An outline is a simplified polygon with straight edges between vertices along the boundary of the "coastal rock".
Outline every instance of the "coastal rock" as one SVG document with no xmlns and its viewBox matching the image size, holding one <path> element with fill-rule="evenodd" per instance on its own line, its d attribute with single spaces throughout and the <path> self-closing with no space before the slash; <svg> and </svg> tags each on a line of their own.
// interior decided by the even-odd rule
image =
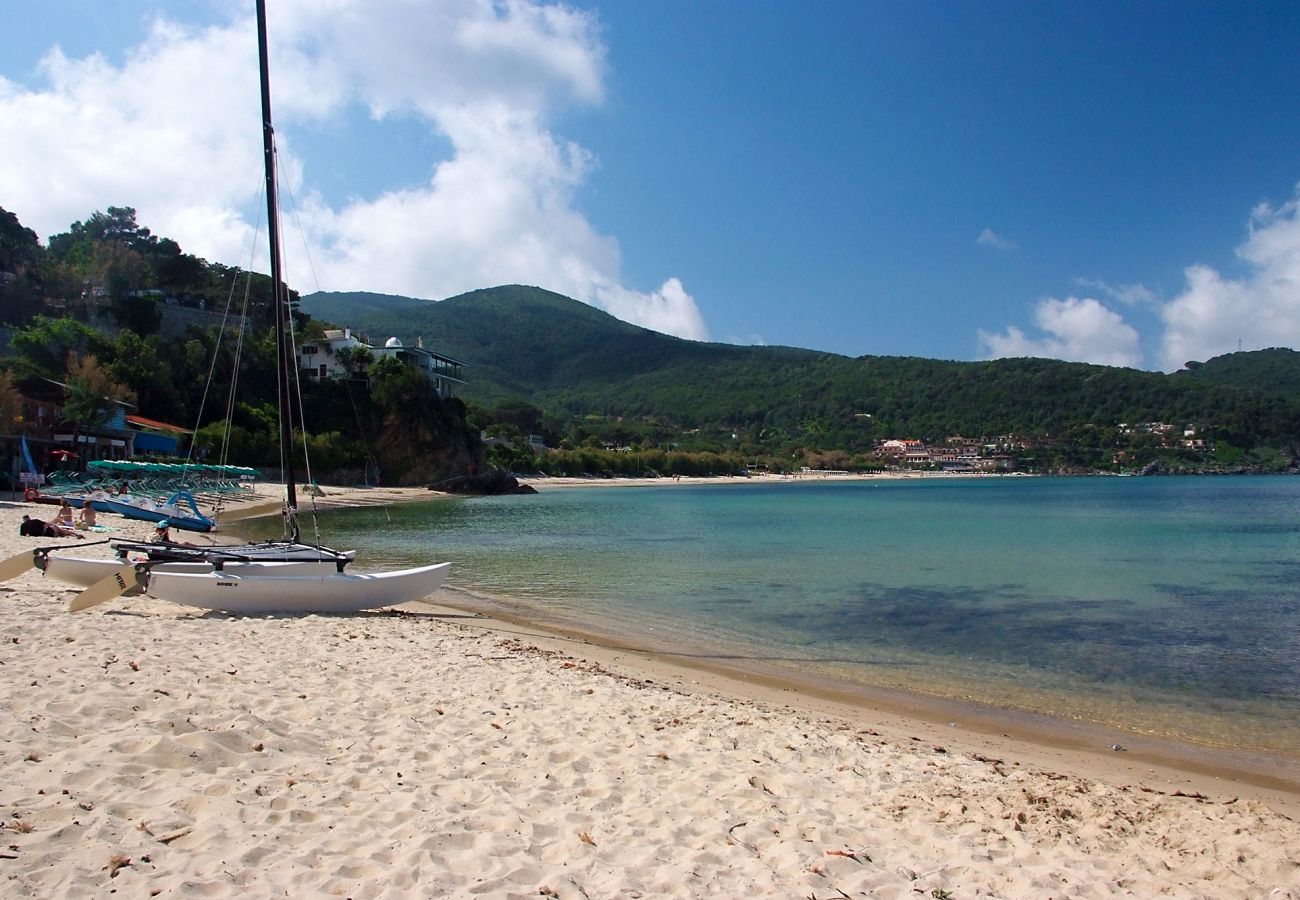
<svg viewBox="0 0 1300 900">
<path fill-rule="evenodd" d="M 529 485 L 521 483 L 514 475 L 504 471 L 495 470 L 486 473 L 448 478 L 429 484 L 427 489 L 446 493 L 472 495 L 533 494 L 537 493 L 535 489 Z"/>
</svg>

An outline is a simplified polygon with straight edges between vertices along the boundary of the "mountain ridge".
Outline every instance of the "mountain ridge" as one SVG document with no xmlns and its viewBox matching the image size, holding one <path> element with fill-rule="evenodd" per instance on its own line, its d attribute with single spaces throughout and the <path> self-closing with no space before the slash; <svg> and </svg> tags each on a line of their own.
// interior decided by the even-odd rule
<svg viewBox="0 0 1300 900">
<path fill-rule="evenodd" d="M 1238 353 L 1201 362 L 1171 374 L 1044 359 L 1016 358 L 974 362 L 869 355 L 857 357 L 784 346 L 742 346 L 685 340 L 626 323 L 586 304 L 537 287 L 510 285 L 473 291 L 440 301 L 360 292 L 304 295 L 302 310 L 316 319 L 425 345 L 467 363 L 465 398 L 485 406 L 519 399 L 559 416 L 669 422 L 682 429 L 781 431 L 859 447 L 886 437 L 906 436 L 938 439 L 948 434 L 1056 433 L 1082 428 L 1155 421 L 1214 428 L 1241 446 L 1295 444 L 1300 436 L 1300 352 L 1282 349 Z"/>
</svg>

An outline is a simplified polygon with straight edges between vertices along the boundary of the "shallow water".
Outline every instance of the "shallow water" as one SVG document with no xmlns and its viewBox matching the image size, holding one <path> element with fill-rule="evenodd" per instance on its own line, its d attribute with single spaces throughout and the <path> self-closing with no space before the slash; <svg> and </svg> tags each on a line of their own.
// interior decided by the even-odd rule
<svg viewBox="0 0 1300 900">
<path fill-rule="evenodd" d="M 320 527 L 331 544 L 358 548 L 362 566 L 452 560 L 454 585 L 495 596 L 494 608 L 537 620 L 644 637 L 663 647 L 872 685 L 897 687 L 1238 749 L 1300 753 L 1300 478 L 1203 477 L 1199 478 L 953 479 L 560 489 L 529 496 L 466 499 L 323 513 Z"/>
</svg>

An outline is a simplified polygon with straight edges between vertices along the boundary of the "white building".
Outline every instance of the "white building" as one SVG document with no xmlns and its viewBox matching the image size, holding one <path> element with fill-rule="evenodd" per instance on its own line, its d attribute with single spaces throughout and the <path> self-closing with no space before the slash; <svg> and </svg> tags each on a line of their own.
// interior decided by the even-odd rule
<svg viewBox="0 0 1300 900">
<path fill-rule="evenodd" d="M 454 396 L 457 388 L 465 383 L 461 376 L 463 364 L 452 358 L 424 349 L 419 338 L 415 347 L 405 347 L 398 337 L 390 337 L 381 348 L 374 347 L 354 337 L 349 329 L 325 331 L 322 339 L 305 344 L 298 349 L 299 367 L 313 379 L 346 377 L 349 373 L 340 358 L 344 350 L 361 349 L 369 353 L 372 360 L 391 357 L 421 370 L 434 384 L 439 396 L 446 398 Z"/>
</svg>

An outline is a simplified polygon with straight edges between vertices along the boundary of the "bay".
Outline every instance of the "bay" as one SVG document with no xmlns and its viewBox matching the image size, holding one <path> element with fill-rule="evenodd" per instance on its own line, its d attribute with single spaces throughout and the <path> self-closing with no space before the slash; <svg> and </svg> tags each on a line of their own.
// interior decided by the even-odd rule
<svg viewBox="0 0 1300 900">
<path fill-rule="evenodd" d="M 434 558 L 453 561 L 452 582 L 484 610 L 641 642 L 677 653 L 854 685 L 899 689 L 1224 748 L 1300 756 L 1300 478 L 1227 476 L 1187 478 L 933 478 L 555 489 L 530 496 L 469 498 L 321 513 L 321 527 L 333 544 L 359 549 L 359 566 L 412 564 Z"/>
</svg>

